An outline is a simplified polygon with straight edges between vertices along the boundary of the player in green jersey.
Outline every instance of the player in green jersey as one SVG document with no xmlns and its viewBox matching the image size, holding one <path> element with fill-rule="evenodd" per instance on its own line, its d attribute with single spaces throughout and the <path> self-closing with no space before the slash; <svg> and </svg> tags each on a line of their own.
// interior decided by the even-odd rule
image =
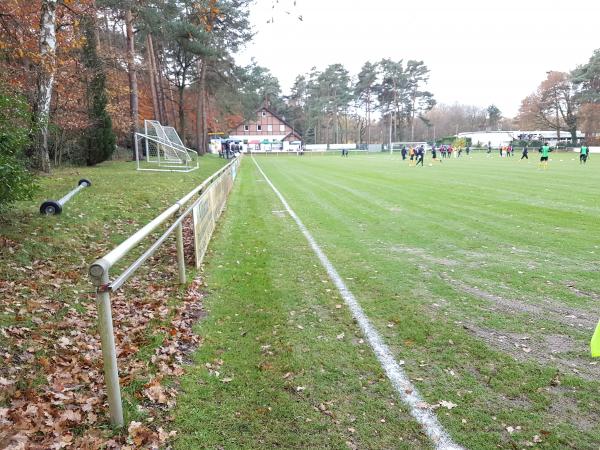
<svg viewBox="0 0 600 450">
<path fill-rule="evenodd" d="M 586 164 L 588 157 L 589 151 L 589 147 L 585 144 L 580 147 L 580 164 Z"/>
<path fill-rule="evenodd" d="M 548 165 L 548 160 L 549 154 L 552 150 L 549 145 L 545 144 L 539 149 L 540 154 L 541 154 L 539 167 L 544 167 L 542 168 L 547 169 Z"/>
</svg>

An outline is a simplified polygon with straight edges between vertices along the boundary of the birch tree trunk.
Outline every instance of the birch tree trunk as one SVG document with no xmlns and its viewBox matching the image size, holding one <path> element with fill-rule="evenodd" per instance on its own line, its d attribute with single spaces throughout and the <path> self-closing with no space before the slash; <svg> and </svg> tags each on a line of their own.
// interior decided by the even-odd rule
<svg viewBox="0 0 600 450">
<path fill-rule="evenodd" d="M 39 129 L 41 141 L 37 145 L 35 156 L 35 164 L 37 168 L 45 172 L 50 172 L 50 166 L 48 146 L 48 127 L 50 108 L 56 65 L 56 14 L 57 0 L 43 0 L 41 12 L 40 29 L 39 48 L 41 60 L 37 90 L 38 92 L 35 115 L 35 122 Z"/>
<path fill-rule="evenodd" d="M 133 17 L 131 9 L 126 9 L 126 28 L 127 50 L 127 63 L 130 94 L 130 109 L 131 131 L 131 140 L 133 159 L 136 160 L 135 145 L 135 132 L 137 131 L 139 111 L 138 86 L 137 79 L 137 74 L 135 66 L 134 31 L 133 33 Z"/>
</svg>

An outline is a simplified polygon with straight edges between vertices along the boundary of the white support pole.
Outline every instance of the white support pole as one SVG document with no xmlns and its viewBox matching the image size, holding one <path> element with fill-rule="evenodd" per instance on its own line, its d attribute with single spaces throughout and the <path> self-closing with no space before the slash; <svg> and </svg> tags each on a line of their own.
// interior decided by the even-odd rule
<svg viewBox="0 0 600 450">
<path fill-rule="evenodd" d="M 109 291 L 104 288 L 109 284 L 108 270 L 104 270 L 101 279 L 101 284 L 98 288 L 97 299 L 99 326 L 104 367 L 104 374 L 107 391 L 111 424 L 115 427 L 122 427 L 124 423 L 120 388 L 113 328 L 112 316 Z"/>
<path fill-rule="evenodd" d="M 147 162 L 150 162 L 150 158 L 149 145 L 148 139 L 145 139 L 146 157 Z M 148 124 L 146 119 L 144 122 L 144 132 L 145 136 L 148 136 Z"/>
<path fill-rule="evenodd" d="M 179 280 L 180 284 L 185 284 L 186 280 L 184 248 L 183 235 L 183 227 L 181 223 L 176 228 L 177 259 L 179 276 Z"/>
<path fill-rule="evenodd" d="M 134 134 L 134 147 L 135 151 L 137 168 L 140 169 L 140 160 L 138 144 L 138 138 L 137 134 Z"/>
</svg>

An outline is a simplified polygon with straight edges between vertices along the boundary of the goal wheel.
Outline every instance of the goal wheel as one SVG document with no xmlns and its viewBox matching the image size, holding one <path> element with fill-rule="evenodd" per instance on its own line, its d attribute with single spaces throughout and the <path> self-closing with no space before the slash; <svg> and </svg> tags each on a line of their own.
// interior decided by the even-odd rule
<svg viewBox="0 0 600 450">
<path fill-rule="evenodd" d="M 62 211 L 62 207 L 58 202 L 50 200 L 51 201 L 44 201 L 40 207 L 40 212 L 41 214 L 50 215 L 56 215 L 61 213 Z"/>
</svg>

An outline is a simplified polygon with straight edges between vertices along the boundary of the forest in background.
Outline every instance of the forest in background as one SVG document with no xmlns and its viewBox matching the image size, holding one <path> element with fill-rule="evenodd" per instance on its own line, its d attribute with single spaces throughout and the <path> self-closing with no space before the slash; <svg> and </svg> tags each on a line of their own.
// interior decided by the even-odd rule
<svg viewBox="0 0 600 450">
<path fill-rule="evenodd" d="M 278 78 L 254 61 L 245 67 L 236 63 L 236 53 L 254 37 L 249 18 L 250 0 L 4 0 L 0 5 L 0 119 L 0 164 L 14 169 L 4 174 L 2 198 L 23 199 L 33 186 L 28 169 L 49 172 L 52 167 L 68 164 L 93 165 L 112 157 L 115 149 L 132 158 L 132 136 L 148 118 L 176 127 L 185 144 L 203 153 L 207 147 L 209 133 L 224 133 L 265 105 L 289 122 L 307 143 L 379 143 L 435 139 L 464 131 L 509 129 L 555 129 L 573 135 L 579 128 L 593 144 L 600 129 L 600 50 L 595 51 L 588 62 L 568 73 L 549 71 L 537 90 L 523 100 L 518 116 L 507 119 L 495 105 L 482 106 L 438 104 L 428 86 L 430 71 L 424 61 L 385 58 L 379 61 L 366 61 L 356 75 L 339 63 L 298 75 L 288 95 L 283 94 Z"/>
</svg>

